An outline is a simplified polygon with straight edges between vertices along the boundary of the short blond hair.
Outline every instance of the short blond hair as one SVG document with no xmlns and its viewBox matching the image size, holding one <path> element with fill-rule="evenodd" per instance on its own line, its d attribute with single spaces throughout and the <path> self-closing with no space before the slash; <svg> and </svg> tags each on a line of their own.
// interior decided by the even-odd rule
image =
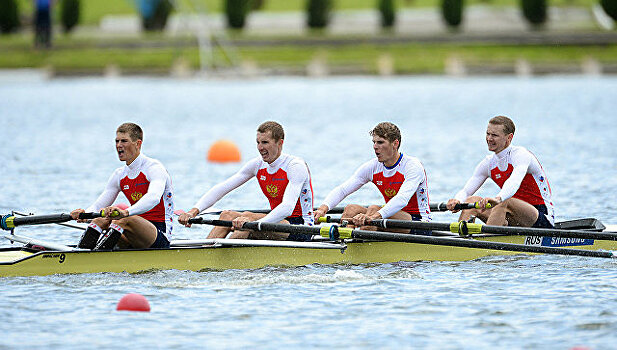
<svg viewBox="0 0 617 350">
<path fill-rule="evenodd" d="M 116 132 L 119 133 L 125 133 L 129 135 L 132 141 L 141 140 L 143 141 L 143 132 L 140 126 L 134 123 L 127 122 L 122 124 L 118 127 Z"/>
<path fill-rule="evenodd" d="M 257 132 L 264 133 L 270 131 L 271 135 L 271 136 L 274 140 L 278 142 L 279 140 L 284 139 L 284 130 L 281 124 L 278 123 L 274 121 L 267 121 L 263 123 L 257 128 Z"/>
<path fill-rule="evenodd" d="M 503 130 L 506 135 L 510 134 L 514 134 L 515 130 L 515 125 L 513 121 L 509 118 L 505 116 L 495 116 L 489 120 L 489 124 L 499 125 L 503 125 Z"/>
</svg>

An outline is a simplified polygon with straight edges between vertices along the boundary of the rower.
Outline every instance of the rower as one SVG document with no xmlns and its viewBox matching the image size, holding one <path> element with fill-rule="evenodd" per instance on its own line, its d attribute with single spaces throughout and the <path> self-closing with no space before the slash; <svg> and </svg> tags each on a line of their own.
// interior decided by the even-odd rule
<svg viewBox="0 0 617 350">
<path fill-rule="evenodd" d="M 355 204 L 346 205 L 341 218 L 351 220 L 355 226 L 364 226 L 369 220 L 386 219 L 430 221 L 429 198 L 426 171 L 418 158 L 402 154 L 399 150 L 401 135 L 399 128 L 395 124 L 388 122 L 383 122 L 376 125 L 370 133 L 372 137 L 373 147 L 376 157 L 360 166 L 350 178 L 329 193 L 322 204 L 315 212 L 315 219 L 323 216 L 346 197 L 368 182 L 373 182 L 381 193 L 386 203 L 385 205 L 373 205 L 366 207 Z M 409 232 L 409 230 L 394 230 L 386 229 L 390 231 Z M 426 234 L 427 232 L 417 232 L 412 233 Z"/>
<path fill-rule="evenodd" d="M 480 209 L 468 209 L 461 212 L 459 221 L 467 221 L 476 217 L 490 225 L 548 228 L 554 227 L 554 209 L 551 197 L 551 189 L 546 175 L 543 168 L 536 157 L 524 147 L 511 145 L 515 130 L 515 125 L 510 118 L 503 116 L 496 116 L 489 120 L 486 135 L 488 150 L 494 153 L 486 157 L 478 164 L 472 176 L 465 185 L 447 204 L 447 208 L 453 212 L 457 212 L 455 205 L 463 201 L 472 202 L 477 202 Z M 493 197 L 481 197 L 473 195 L 489 177 L 502 189 Z M 491 209 L 486 209 L 487 204 L 491 205 Z"/>
<path fill-rule="evenodd" d="M 213 205 L 225 195 L 255 177 L 263 193 L 269 201 L 271 211 L 267 215 L 248 211 L 242 212 L 227 210 L 220 213 L 220 220 L 233 221 L 233 227 L 215 226 L 209 234 L 208 238 L 243 238 L 309 241 L 313 238 L 311 234 L 295 234 L 241 230 L 244 223 L 251 221 L 305 225 L 313 225 L 313 199 L 311 177 L 307 164 L 300 158 L 283 153 L 284 133 L 283 127 L 279 123 L 272 121 L 267 121 L 258 126 L 256 139 L 259 156 L 250 160 L 235 174 L 223 182 L 214 186 L 200 198 L 193 208 L 179 216 L 178 222 L 190 228 L 188 220 Z"/>
<path fill-rule="evenodd" d="M 117 128 L 115 142 L 118 156 L 126 165 L 116 169 L 110 178 L 105 189 L 95 202 L 86 209 L 77 209 L 71 212 L 72 219 L 78 219 L 79 213 L 104 211 L 104 217 L 94 219 L 84 233 L 78 247 L 92 249 L 111 250 L 117 245 L 121 248 L 168 248 L 171 240 L 173 205 L 173 190 L 170 176 L 162 163 L 141 153 L 143 134 L 141 127 L 133 123 L 124 123 Z M 121 191 L 132 205 L 125 209 L 112 205 Z M 99 236 L 106 231 L 105 235 L 99 241 Z"/>
</svg>

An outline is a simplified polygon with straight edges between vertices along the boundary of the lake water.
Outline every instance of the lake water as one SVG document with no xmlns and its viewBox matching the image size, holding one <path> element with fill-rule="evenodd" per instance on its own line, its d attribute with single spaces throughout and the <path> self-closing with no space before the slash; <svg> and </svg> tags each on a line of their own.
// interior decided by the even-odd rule
<svg viewBox="0 0 617 350">
<path fill-rule="evenodd" d="M 379 121 L 393 121 L 403 130 L 402 152 L 419 157 L 427 169 L 432 203 L 447 200 L 461 187 L 487 151 L 484 136 L 487 119 L 500 113 L 512 117 L 518 127 L 513 144 L 525 146 L 539 157 L 551 182 L 558 220 L 593 216 L 606 223 L 617 224 L 617 164 L 616 77 L 548 77 L 532 78 L 495 77 L 458 79 L 441 77 L 391 78 L 356 77 L 317 79 L 287 78 L 249 80 L 87 79 L 0 83 L 0 170 L 0 212 L 25 211 L 40 214 L 64 212 L 89 205 L 100 193 L 113 169 L 121 165 L 114 151 L 115 128 L 124 121 L 135 121 L 145 129 L 143 153 L 163 161 L 173 178 L 177 209 L 189 209 L 208 188 L 237 171 L 241 164 L 213 165 L 204 160 L 209 146 L 218 139 L 230 139 L 239 146 L 244 161 L 256 156 L 255 129 L 263 120 L 278 120 L 287 130 L 284 151 L 305 158 L 312 172 L 316 203 L 373 155 L 368 131 Z M 48 347 L 55 348 L 256 348 L 339 348 L 524 349 L 617 348 L 617 262 L 603 259 L 549 256 L 490 257 L 470 262 L 407 262 L 353 266 L 322 266 L 198 272 L 164 271 L 137 274 L 111 273 L 36 277 L 0 278 L 0 348 Z M 266 201 L 253 180 L 217 203 L 220 208 L 267 208 Z M 22 234 L 65 244 L 75 244 L 82 232 L 54 225 L 19 229 Z M 151 303 L 152 313 L 115 312 L 116 302 L 126 293 L 142 293 Z M 367 185 L 343 203 L 381 203 L 380 194 Z M 205 229 L 175 227 L 176 238 L 204 238 Z M 435 221 L 454 221 L 452 214 L 435 213 Z M 480 193 L 494 194 L 497 187 L 488 183 Z"/>
</svg>

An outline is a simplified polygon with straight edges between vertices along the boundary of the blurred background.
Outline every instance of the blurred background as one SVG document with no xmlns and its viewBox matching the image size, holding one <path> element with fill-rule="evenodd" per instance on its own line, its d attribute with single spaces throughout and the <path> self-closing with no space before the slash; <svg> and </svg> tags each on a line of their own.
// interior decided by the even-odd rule
<svg viewBox="0 0 617 350">
<path fill-rule="evenodd" d="M 511 74 L 521 75 L 562 74 L 600 74 L 617 72 L 617 34 L 614 29 L 617 16 L 617 0 L 105 0 L 0 0 L 0 71 L 21 69 L 23 74 L 38 74 L 45 77 L 68 76 L 122 76 L 149 75 L 181 77 L 208 76 L 232 76 L 247 77 L 281 75 L 327 76 L 332 75 L 385 75 L 433 74 L 462 75 Z"/>
</svg>

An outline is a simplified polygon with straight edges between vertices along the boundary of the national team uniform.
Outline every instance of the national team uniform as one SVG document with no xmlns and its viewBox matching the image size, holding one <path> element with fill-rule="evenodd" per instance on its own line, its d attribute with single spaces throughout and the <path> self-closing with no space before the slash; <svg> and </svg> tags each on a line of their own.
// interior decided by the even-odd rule
<svg viewBox="0 0 617 350">
<path fill-rule="evenodd" d="M 413 220 L 420 221 L 431 221 L 429 202 L 428 183 L 425 170 L 418 158 L 401 154 L 396 163 L 392 167 L 387 167 L 375 158 L 365 163 L 346 181 L 331 191 L 323 202 L 329 208 L 333 208 L 349 195 L 368 182 L 374 183 L 382 195 L 386 203 L 379 211 L 380 215 L 385 219 L 401 210 L 410 214 Z"/>
<path fill-rule="evenodd" d="M 107 186 L 104 191 L 94 203 L 87 208 L 85 212 L 98 211 L 112 204 L 121 191 L 132 205 L 127 209 L 130 215 L 137 215 L 151 222 L 158 229 L 157 239 L 151 247 L 156 248 L 168 247 L 171 240 L 174 207 L 173 200 L 173 190 L 170 176 L 160 161 L 146 156 L 142 153 L 130 164 L 116 169 L 109 179 Z"/>
<path fill-rule="evenodd" d="M 554 220 L 555 216 L 551 190 L 549 183 L 543 168 L 535 156 L 524 147 L 516 146 L 510 146 L 498 153 L 490 155 L 480 162 L 475 171 L 462 190 L 456 194 L 455 199 L 462 202 L 475 193 L 489 177 L 502 189 L 495 197 L 500 197 L 504 201 L 510 198 L 517 198 L 534 206 L 539 212 L 538 220 L 534 223 L 533 227 L 554 227 Z"/>
<path fill-rule="evenodd" d="M 271 208 L 271 212 L 258 221 L 260 222 L 277 223 L 285 219 L 294 224 L 314 225 L 313 210 L 313 193 L 310 173 L 307 165 L 302 159 L 283 153 L 275 161 L 270 164 L 257 157 L 249 161 L 235 174 L 222 183 L 216 185 L 203 195 L 194 207 L 202 211 L 210 207 L 228 193 L 254 177 L 256 178 L 262 191 L 268 200 Z M 288 239 L 292 240 L 295 235 L 291 235 Z"/>
</svg>

